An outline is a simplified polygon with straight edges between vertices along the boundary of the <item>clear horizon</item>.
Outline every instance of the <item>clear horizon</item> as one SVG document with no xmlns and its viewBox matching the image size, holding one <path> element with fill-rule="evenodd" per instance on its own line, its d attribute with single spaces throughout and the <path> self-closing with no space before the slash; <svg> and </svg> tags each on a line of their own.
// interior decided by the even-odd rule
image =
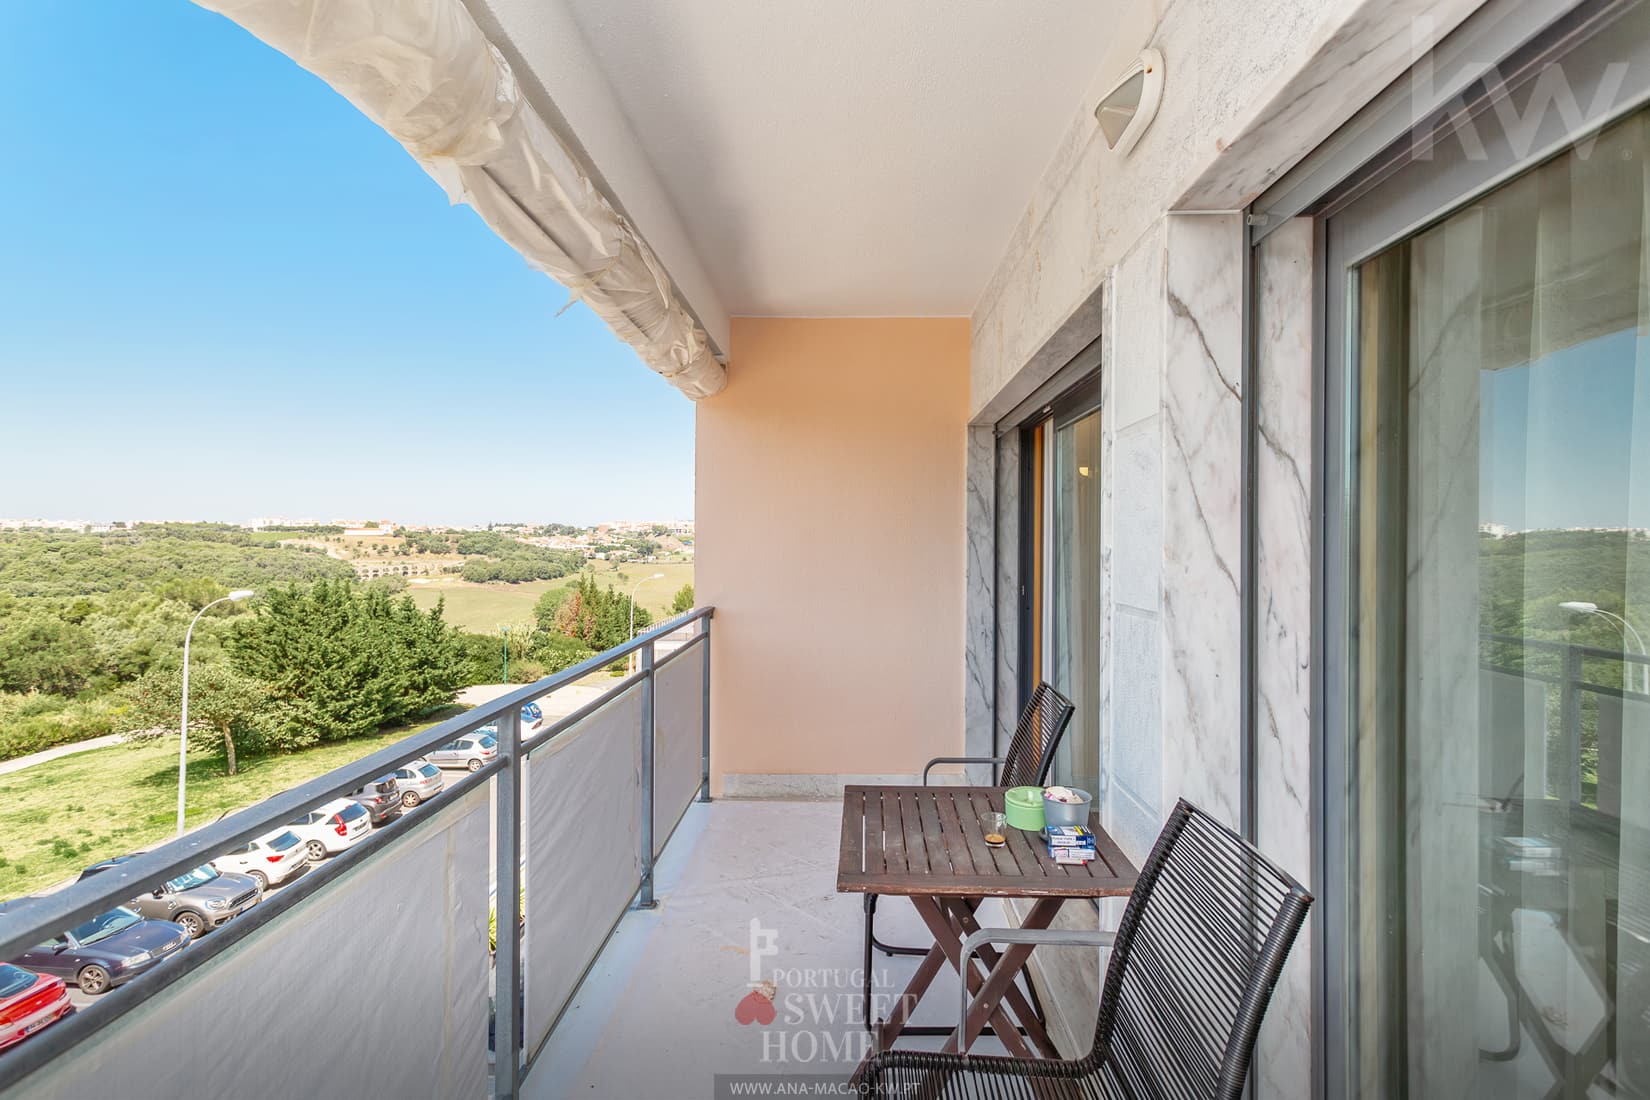
<svg viewBox="0 0 1650 1100">
<path fill-rule="evenodd" d="M 105 520 L 166 516 L 239 523 L 258 516 L 356 516 L 414 523 L 558 522 L 587 525 L 620 517 L 689 519 L 693 513 L 693 407 L 579 304 L 565 311 L 567 291 L 529 267 L 467 208 L 455 208 L 402 148 L 320 81 L 221 17 L 182 2 L 162 5 L 7 5 L 0 14 L 0 83 L 13 105 L 8 135 L 14 168 L 0 184 L 0 279 L 8 428 L 0 437 L 0 459 L 11 473 L 0 493 L 0 517 Z M 73 42 L 77 75 L 65 81 L 60 60 Z"/>
</svg>

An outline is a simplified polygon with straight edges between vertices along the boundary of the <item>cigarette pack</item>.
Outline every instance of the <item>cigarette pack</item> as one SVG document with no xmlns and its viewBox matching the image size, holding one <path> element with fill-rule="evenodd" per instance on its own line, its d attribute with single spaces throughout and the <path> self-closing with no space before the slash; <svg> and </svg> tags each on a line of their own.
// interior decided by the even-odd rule
<svg viewBox="0 0 1650 1100">
<path fill-rule="evenodd" d="M 1065 848 L 1072 847 L 1094 849 L 1095 841 L 1092 831 L 1083 826 L 1046 826 L 1044 830 L 1045 836 L 1051 848 Z"/>
</svg>

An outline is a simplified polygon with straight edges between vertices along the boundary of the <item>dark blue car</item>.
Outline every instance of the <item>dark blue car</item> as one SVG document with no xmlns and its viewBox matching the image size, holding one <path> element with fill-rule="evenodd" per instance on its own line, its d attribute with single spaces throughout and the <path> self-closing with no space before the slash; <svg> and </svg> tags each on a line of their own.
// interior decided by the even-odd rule
<svg viewBox="0 0 1650 1100">
<path fill-rule="evenodd" d="M 170 921 L 149 920 L 122 906 L 102 914 L 11 960 L 16 965 L 76 983 L 82 991 L 93 996 L 140 975 L 185 948 L 191 940 L 189 931 Z"/>
</svg>

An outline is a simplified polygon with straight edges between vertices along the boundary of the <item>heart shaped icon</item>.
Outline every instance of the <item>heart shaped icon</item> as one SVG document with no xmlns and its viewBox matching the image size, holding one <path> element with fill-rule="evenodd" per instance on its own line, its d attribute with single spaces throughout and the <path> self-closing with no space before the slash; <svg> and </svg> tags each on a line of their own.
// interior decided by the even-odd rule
<svg viewBox="0 0 1650 1100">
<path fill-rule="evenodd" d="M 771 1024 L 776 1017 L 776 1012 L 772 1001 L 759 990 L 752 990 L 737 1005 L 735 1011 L 735 1019 L 744 1026 L 752 1023 Z"/>
</svg>

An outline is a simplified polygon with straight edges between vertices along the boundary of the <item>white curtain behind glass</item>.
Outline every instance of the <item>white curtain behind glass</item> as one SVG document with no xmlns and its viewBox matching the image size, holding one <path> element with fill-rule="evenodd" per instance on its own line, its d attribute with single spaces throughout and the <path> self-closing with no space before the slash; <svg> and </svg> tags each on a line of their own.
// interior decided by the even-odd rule
<svg viewBox="0 0 1650 1100">
<path fill-rule="evenodd" d="M 1646 246 L 1646 122 L 1636 118 L 1492 193 L 1410 242 L 1406 660 L 1405 901 L 1410 999 L 1408 1078 L 1412 1096 L 1543 1096 L 1556 1081 L 1527 1034 L 1511 1036 L 1505 1008 L 1515 986 L 1526 999 L 1521 1029 L 1550 1034 L 1563 1072 L 1589 1080 L 1603 1059 L 1630 1096 L 1649 1090 L 1646 973 L 1650 956 L 1650 704 L 1619 691 L 1642 675 L 1615 655 L 1635 648 L 1603 618 L 1562 609 L 1562 602 L 1592 602 L 1644 625 L 1650 595 L 1650 273 Z M 1488 873 L 1506 851 L 1488 806 L 1517 806 L 1507 828 L 1561 853 L 1552 873 Z M 1508 947 L 1500 987 L 1489 979 L 1488 960 L 1501 943 Z M 1611 651 L 1584 658 L 1571 644 Z M 1479 1055 L 1517 1046 L 1505 1061 Z M 1620 975 L 1613 1019 L 1608 990 Z"/>
</svg>

